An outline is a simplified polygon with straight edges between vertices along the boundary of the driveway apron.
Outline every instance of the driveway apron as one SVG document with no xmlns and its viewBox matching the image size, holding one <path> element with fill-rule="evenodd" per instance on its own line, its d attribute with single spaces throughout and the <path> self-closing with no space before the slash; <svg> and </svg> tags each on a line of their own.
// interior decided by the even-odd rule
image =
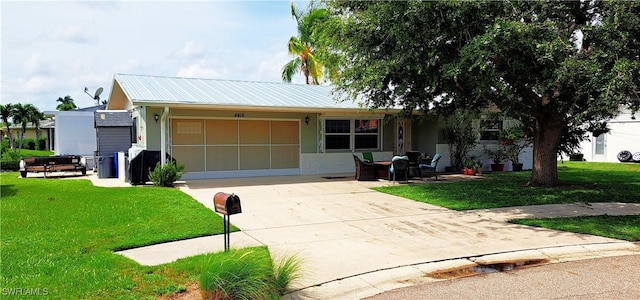
<svg viewBox="0 0 640 300">
<path fill-rule="evenodd" d="M 301 289 L 358 275 L 399 267 L 458 258 L 465 258 L 489 254 L 572 245 L 584 245 L 622 242 L 615 239 L 536 228 L 506 223 L 504 214 L 495 214 L 488 211 L 458 212 L 374 191 L 370 187 L 392 184 L 386 181 L 359 182 L 349 178 L 326 179 L 316 176 L 289 176 L 231 179 L 193 180 L 181 185 L 180 189 L 213 210 L 213 195 L 218 192 L 234 193 L 241 198 L 242 214 L 231 215 L 231 223 L 242 230 L 243 237 L 236 233 L 232 234 L 231 248 L 253 244 L 267 246 L 276 258 L 286 255 L 296 255 L 302 260 L 304 276 L 293 288 Z M 522 210 L 514 215 L 522 217 Z"/>
</svg>

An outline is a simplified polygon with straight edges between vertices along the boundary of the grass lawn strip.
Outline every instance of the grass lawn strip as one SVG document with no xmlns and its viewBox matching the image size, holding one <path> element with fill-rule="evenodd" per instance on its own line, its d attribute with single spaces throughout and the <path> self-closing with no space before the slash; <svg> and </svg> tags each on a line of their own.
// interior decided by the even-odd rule
<svg viewBox="0 0 640 300">
<path fill-rule="evenodd" d="M 578 202 L 617 202 L 640 203 L 640 168 L 640 164 L 602 163 L 580 162 L 566 162 L 558 166 L 559 178 L 562 184 L 558 187 L 527 187 L 526 185 L 531 176 L 531 172 L 509 172 L 486 174 L 487 180 L 478 180 L 441 184 L 420 184 L 388 186 L 373 188 L 378 191 L 459 211 L 518 206 L 573 203 Z"/>
<path fill-rule="evenodd" d="M 176 189 L 148 187 L 110 188 L 95 187 L 87 180 L 20 178 L 17 172 L 1 173 L 1 201 L 2 257 L 0 284 L 3 288 L 46 289 L 48 295 L 57 298 L 75 299 L 116 298 L 132 299 L 153 298 L 160 294 L 181 289 L 184 282 L 197 280 L 200 270 L 198 257 L 159 267 L 145 267 L 112 251 L 207 235 L 219 234 L 223 231 L 221 218 L 192 198 Z"/>
<path fill-rule="evenodd" d="M 624 216 L 613 216 L 605 215 L 603 216 L 589 216 L 562 218 L 519 219 L 510 221 L 510 223 L 547 228 L 552 229 L 577 233 L 582 233 L 596 235 L 625 240 L 633 242 L 640 241 L 640 215 Z"/>
</svg>

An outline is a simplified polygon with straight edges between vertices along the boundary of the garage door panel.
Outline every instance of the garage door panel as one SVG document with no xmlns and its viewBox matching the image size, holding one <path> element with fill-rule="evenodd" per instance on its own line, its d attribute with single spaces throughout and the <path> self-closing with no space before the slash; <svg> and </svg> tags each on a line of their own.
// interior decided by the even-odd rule
<svg viewBox="0 0 640 300">
<path fill-rule="evenodd" d="M 299 146 L 295 145 L 296 146 L 272 146 L 272 169 L 282 169 L 299 168 Z"/>
<path fill-rule="evenodd" d="M 299 144 L 299 131 L 298 133 L 299 126 L 299 122 L 287 121 L 272 121 L 271 126 L 271 144 Z"/>
<path fill-rule="evenodd" d="M 238 144 L 238 121 L 234 120 L 206 120 L 206 141 L 208 145 L 234 144 Z"/>
<path fill-rule="evenodd" d="M 204 164 L 204 146 L 174 146 L 172 156 L 176 159 L 177 163 L 185 166 L 184 172 L 198 172 L 205 171 Z"/>
<path fill-rule="evenodd" d="M 172 120 L 172 137 L 174 145 L 200 145 L 204 143 L 203 120 L 188 120 L 179 119 L 175 120 Z"/>
<path fill-rule="evenodd" d="M 249 170 L 270 169 L 270 155 L 269 146 L 240 146 L 239 151 L 240 149 L 240 170 Z"/>
<path fill-rule="evenodd" d="M 240 128 L 239 132 L 240 144 L 269 144 L 269 121 L 251 120 L 249 121 L 240 121 Z"/>
<path fill-rule="evenodd" d="M 207 171 L 221 171 L 238 170 L 238 146 L 207 146 L 207 150 L 206 154 L 207 160 Z"/>
</svg>

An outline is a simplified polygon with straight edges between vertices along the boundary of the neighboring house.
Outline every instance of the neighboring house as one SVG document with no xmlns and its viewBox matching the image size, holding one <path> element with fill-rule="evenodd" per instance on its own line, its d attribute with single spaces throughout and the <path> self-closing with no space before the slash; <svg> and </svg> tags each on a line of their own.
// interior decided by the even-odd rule
<svg viewBox="0 0 640 300">
<path fill-rule="evenodd" d="M 397 109 L 368 109 L 353 101 L 336 101 L 332 94 L 332 87 L 321 85 L 302 85 L 267 82 L 256 82 L 115 74 L 106 110 L 126 110 L 131 112 L 136 147 L 168 153 L 179 163 L 185 165 L 185 179 L 311 174 L 326 174 L 349 173 L 354 171 L 352 153 L 373 152 L 375 160 L 390 160 L 393 155 L 415 150 L 432 156 L 437 152 L 448 158 L 448 147 L 441 134 L 442 122 L 438 120 L 399 119 Z M 439 171 L 447 165 L 440 164 Z M 529 161 L 524 168 L 531 168 Z"/>
<path fill-rule="evenodd" d="M 95 165 L 94 158 L 94 152 L 96 149 L 96 130 L 94 126 L 94 114 L 96 110 L 104 109 L 105 105 L 101 105 L 68 111 L 51 111 L 45 112 L 46 115 L 54 117 L 56 126 L 55 135 L 53 139 L 55 143 L 54 150 L 55 155 L 81 155 L 87 159 L 87 168 L 92 170 Z"/>
<path fill-rule="evenodd" d="M 26 130 L 24 136 L 25 139 L 35 139 L 44 138 L 46 142 L 45 150 L 49 150 L 53 151 L 53 145 L 55 126 L 55 121 L 48 119 L 46 120 L 41 120 L 39 124 L 39 129 L 36 129 L 35 124 L 31 123 L 27 123 Z M 21 124 L 11 125 L 10 128 L 16 144 L 17 145 L 19 144 L 19 140 L 23 130 Z M 6 127 L 0 128 L 0 133 L 3 138 L 8 136 Z"/>
<path fill-rule="evenodd" d="M 580 151 L 583 155 L 583 158 L 588 161 L 603 162 L 619 162 L 617 157 L 618 153 L 625 150 L 634 153 L 640 152 L 640 120 L 633 116 L 629 110 L 624 110 L 615 118 L 608 122 L 610 130 L 608 134 L 602 134 L 596 137 L 592 135 L 589 140 L 584 141 L 580 144 L 581 148 Z"/>
</svg>

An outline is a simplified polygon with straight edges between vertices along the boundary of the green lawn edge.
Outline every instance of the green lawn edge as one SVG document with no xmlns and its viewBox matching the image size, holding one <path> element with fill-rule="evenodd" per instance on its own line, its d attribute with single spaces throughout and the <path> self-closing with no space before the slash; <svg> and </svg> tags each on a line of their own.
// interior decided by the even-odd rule
<svg viewBox="0 0 640 300">
<path fill-rule="evenodd" d="M 531 171 L 516 172 L 497 172 L 483 175 L 483 180 L 475 180 L 452 182 L 424 183 L 401 185 L 393 185 L 373 188 L 374 190 L 458 211 L 532 205 L 559 204 L 582 202 L 615 202 L 640 203 L 640 168 L 640 164 L 577 162 L 567 162 L 558 164 L 558 171 L 561 185 L 557 187 L 532 187 L 526 186 L 531 176 Z"/>
<path fill-rule="evenodd" d="M 619 216 L 604 215 L 600 216 L 584 216 L 576 217 L 554 218 L 519 219 L 509 220 L 510 223 L 551 229 L 570 232 L 595 235 L 635 242 L 640 241 L 640 215 Z"/>
<path fill-rule="evenodd" d="M 66 299 L 154 299 L 158 296 L 182 290 L 186 282 L 197 281 L 200 271 L 200 265 L 207 256 L 197 256 L 160 266 L 144 266 L 113 251 L 164 242 L 223 233 L 222 218 L 191 197 L 176 189 L 145 186 L 117 188 L 94 187 L 87 179 L 20 178 L 18 172 L 2 172 L 0 176 L 0 212 L 1 246 L 0 286 L 7 292 L 18 298 L 37 295 Z"/>
</svg>

